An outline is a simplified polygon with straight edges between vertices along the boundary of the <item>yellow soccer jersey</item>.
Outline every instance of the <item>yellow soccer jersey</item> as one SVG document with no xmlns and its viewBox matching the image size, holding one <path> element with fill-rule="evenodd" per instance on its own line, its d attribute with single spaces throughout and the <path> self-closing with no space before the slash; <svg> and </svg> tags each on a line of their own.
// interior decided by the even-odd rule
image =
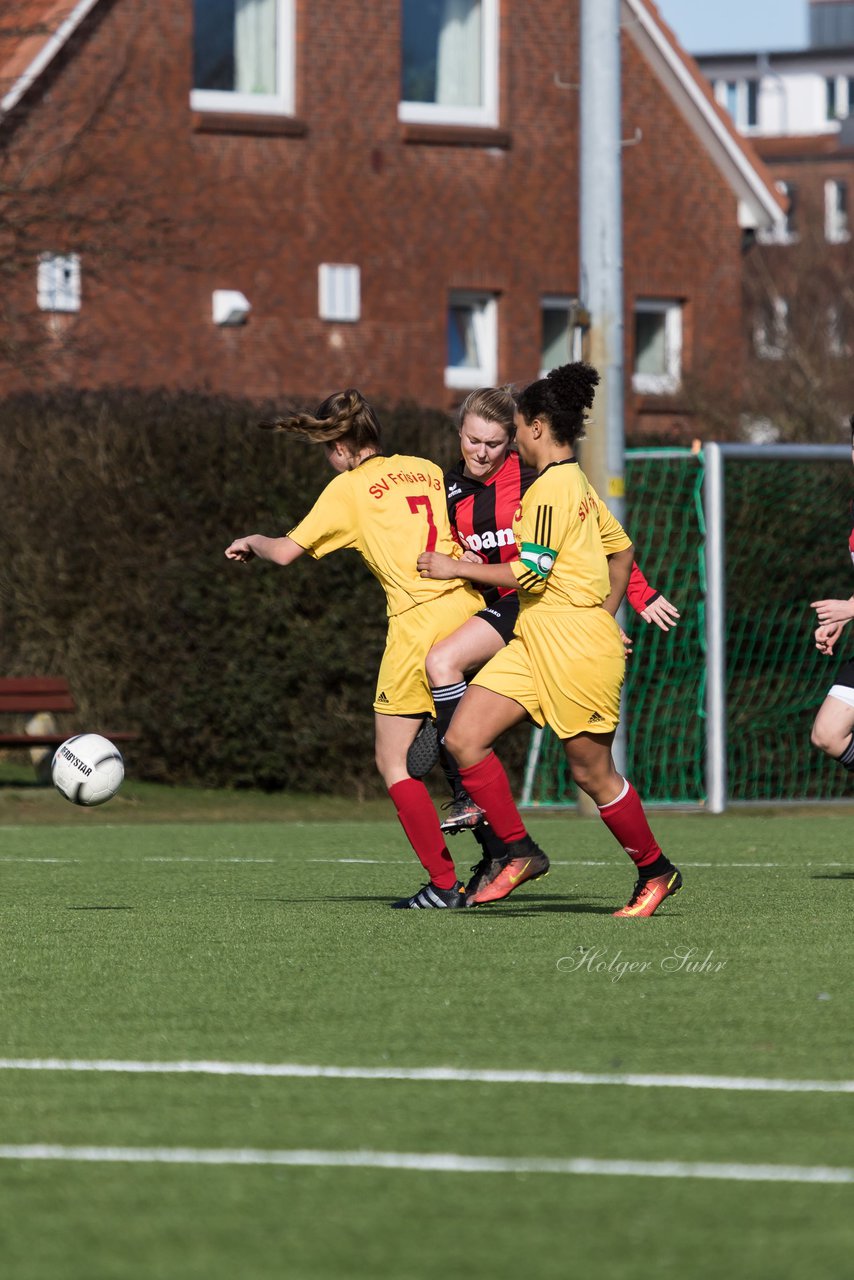
<svg viewBox="0 0 854 1280">
<path fill-rule="evenodd" d="M 606 556 L 631 546 L 631 541 L 619 523 L 601 502 L 577 462 L 568 460 L 547 466 L 528 489 L 514 520 L 514 531 L 520 559 L 512 563 L 520 598 L 520 612 L 536 604 L 546 609 L 587 608 L 600 606 L 611 591 Z"/>
<path fill-rule="evenodd" d="M 427 549 L 459 557 L 460 549 L 452 535 L 448 517 L 443 474 L 438 466 L 423 458 L 403 455 L 374 456 L 355 469 L 339 474 L 325 488 L 306 517 L 288 535 L 316 560 L 344 547 L 357 550 L 386 591 L 388 616 L 394 616 L 461 586 L 461 582 L 422 579 L 417 572 L 417 557 Z"/>
</svg>

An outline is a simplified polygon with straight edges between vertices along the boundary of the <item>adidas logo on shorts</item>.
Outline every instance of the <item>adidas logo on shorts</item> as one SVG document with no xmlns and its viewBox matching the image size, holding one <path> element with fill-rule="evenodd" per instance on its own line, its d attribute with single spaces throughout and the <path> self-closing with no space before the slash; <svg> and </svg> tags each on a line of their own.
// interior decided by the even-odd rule
<svg viewBox="0 0 854 1280">
<path fill-rule="evenodd" d="M 604 717 L 598 712 L 594 711 L 588 720 L 588 724 L 592 725 L 604 723 Z"/>
<path fill-rule="evenodd" d="M 381 692 L 376 700 L 380 703 L 386 703 L 390 702 L 384 692 Z"/>
</svg>

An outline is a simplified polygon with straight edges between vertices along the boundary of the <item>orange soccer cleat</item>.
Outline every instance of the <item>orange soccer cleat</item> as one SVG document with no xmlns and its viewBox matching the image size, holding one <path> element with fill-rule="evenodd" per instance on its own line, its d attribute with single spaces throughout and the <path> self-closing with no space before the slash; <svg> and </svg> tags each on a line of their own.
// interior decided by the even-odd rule
<svg viewBox="0 0 854 1280">
<path fill-rule="evenodd" d="M 476 869 L 477 873 L 467 888 L 466 905 L 470 907 L 500 901 L 521 885 L 545 875 L 549 869 L 549 859 L 528 836 L 507 846 L 509 856 L 503 859 L 482 862 Z"/>
<path fill-rule="evenodd" d="M 617 918 L 640 917 L 649 917 L 653 915 L 664 900 L 680 890 L 683 882 L 680 872 L 674 866 L 670 871 L 647 880 L 638 880 L 631 898 L 625 906 L 611 914 Z"/>
</svg>

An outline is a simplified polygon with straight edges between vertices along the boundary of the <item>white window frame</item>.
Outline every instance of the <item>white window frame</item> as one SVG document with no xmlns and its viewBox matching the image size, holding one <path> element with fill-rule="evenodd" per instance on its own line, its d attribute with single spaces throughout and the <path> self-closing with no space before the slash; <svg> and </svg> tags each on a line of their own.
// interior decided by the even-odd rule
<svg viewBox="0 0 854 1280">
<path fill-rule="evenodd" d="M 451 106 L 434 103 L 412 102 L 401 100 L 398 105 L 398 117 L 401 122 L 478 127 L 497 127 L 499 120 L 499 0 L 481 0 L 482 34 L 481 62 L 482 72 L 482 104 L 478 107 Z M 402 31 L 401 27 L 401 59 L 402 55 Z"/>
<path fill-rule="evenodd" d="M 74 253 L 62 255 L 44 251 L 39 256 L 37 274 L 37 304 L 40 310 L 53 313 L 74 313 L 81 311 L 81 267 L 80 256 Z"/>
<path fill-rule="evenodd" d="M 295 109 L 295 64 L 296 42 L 295 7 L 294 0 L 277 0 L 277 44 L 276 55 L 277 91 L 273 94 L 250 94 L 221 90 L 191 89 L 190 98 L 191 109 L 202 112 L 209 112 L 293 116 Z"/>
<path fill-rule="evenodd" d="M 828 353 L 834 358 L 847 358 L 851 356 L 851 346 L 846 340 L 843 324 L 843 312 L 839 305 L 834 303 L 829 306 L 826 313 L 827 345 Z"/>
<path fill-rule="evenodd" d="M 566 361 L 573 361 L 582 359 L 582 331 L 577 324 L 573 326 L 573 311 L 578 307 L 578 299 L 570 295 L 542 295 L 540 304 L 541 318 L 541 332 L 542 330 L 542 312 L 549 311 L 568 312 L 568 327 L 569 337 Z M 543 366 L 539 372 L 539 377 L 545 377 L 550 370 Z M 540 354 L 542 360 L 542 350 Z"/>
<path fill-rule="evenodd" d="M 800 238 L 799 232 L 789 223 L 793 212 L 787 211 L 785 220 L 776 227 L 769 229 L 760 229 L 756 237 L 760 243 L 769 244 L 791 245 L 797 243 Z M 788 198 L 794 190 L 795 198 L 794 217 L 799 213 L 799 188 L 797 184 L 783 180 L 775 181 L 775 188 Z"/>
<path fill-rule="evenodd" d="M 770 308 L 771 332 L 765 322 L 765 315 L 759 317 L 754 326 L 754 348 L 757 356 L 762 359 L 781 360 L 786 356 L 789 342 L 789 309 L 787 301 L 779 296 L 771 300 Z"/>
<path fill-rule="evenodd" d="M 828 179 L 825 183 L 824 191 L 825 197 L 825 238 L 830 243 L 847 243 L 851 237 L 850 220 L 850 187 L 846 181 L 837 179 Z M 840 213 L 840 191 L 844 191 L 846 207 L 844 215 Z"/>
<path fill-rule="evenodd" d="M 643 373 L 634 368 L 632 378 L 633 390 L 643 394 L 672 394 L 680 388 L 682 376 L 683 324 L 683 304 L 677 300 L 640 298 L 635 300 L 634 313 L 635 320 L 639 314 L 655 314 L 664 316 L 665 363 L 666 367 L 664 374 Z M 637 350 L 634 356 L 635 367 L 637 362 Z"/>
<path fill-rule="evenodd" d="M 455 306 L 472 307 L 476 346 L 481 356 L 481 363 L 476 366 L 445 365 L 445 385 L 449 388 L 460 390 L 472 390 L 484 386 L 492 386 L 497 382 L 498 300 L 496 294 L 483 291 L 451 290 L 448 299 L 446 317 L 446 331 L 449 310 Z"/>
<path fill-rule="evenodd" d="M 318 267 L 318 313 L 321 320 L 340 323 L 355 323 L 361 319 L 361 292 L 360 269 L 357 265 L 325 263 Z"/>
<path fill-rule="evenodd" d="M 715 99 L 728 114 L 737 128 L 744 133 L 753 133 L 759 131 L 760 121 L 761 80 L 754 75 L 744 78 L 715 80 L 713 86 Z M 749 123 L 749 86 L 752 82 L 756 87 L 756 122 Z"/>
</svg>

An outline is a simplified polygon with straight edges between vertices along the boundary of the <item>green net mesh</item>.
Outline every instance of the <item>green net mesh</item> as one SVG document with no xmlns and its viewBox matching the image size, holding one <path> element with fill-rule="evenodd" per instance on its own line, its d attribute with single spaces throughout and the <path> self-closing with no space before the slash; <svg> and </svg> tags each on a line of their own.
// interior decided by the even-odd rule
<svg viewBox="0 0 854 1280">
<path fill-rule="evenodd" d="M 725 468 L 726 497 L 727 719 L 728 790 L 730 800 L 821 799 L 850 794 L 850 776 L 837 763 L 810 745 L 810 726 L 844 656 L 850 637 L 846 631 L 832 659 L 818 654 L 813 645 L 814 613 L 808 606 L 813 599 L 848 596 L 854 586 L 847 547 L 851 473 L 850 462 L 801 461 L 793 459 L 727 460 Z"/>
<path fill-rule="evenodd" d="M 844 646 L 829 660 L 813 649 L 811 599 L 847 596 L 853 584 L 847 546 L 851 470 L 849 461 L 806 461 L 791 458 L 728 458 L 725 463 L 727 728 L 728 795 L 730 800 L 827 799 L 850 794 L 850 777 L 838 764 L 809 745 L 810 724 L 846 653 Z M 626 524 L 635 541 L 638 561 L 650 582 L 681 609 L 679 626 L 667 633 L 647 625 L 627 607 L 624 623 L 634 642 L 624 689 L 626 772 L 646 801 L 659 804 L 698 804 L 705 798 L 705 576 L 702 454 L 672 450 L 626 451 Z M 524 799 L 532 805 L 574 804 L 576 796 L 560 743 L 549 730 L 533 736 Z"/>
</svg>

